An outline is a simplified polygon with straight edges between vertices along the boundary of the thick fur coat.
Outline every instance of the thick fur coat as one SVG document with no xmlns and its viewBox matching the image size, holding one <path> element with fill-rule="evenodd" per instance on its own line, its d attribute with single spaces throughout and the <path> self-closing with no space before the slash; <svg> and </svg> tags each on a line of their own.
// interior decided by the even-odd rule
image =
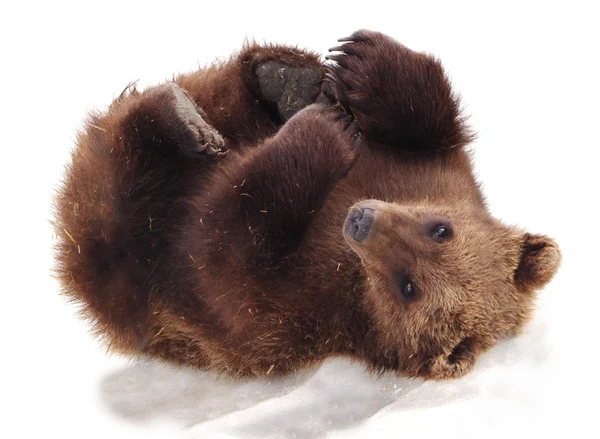
<svg viewBox="0 0 600 439">
<path fill-rule="evenodd" d="M 519 331 L 530 317 L 536 291 L 549 281 L 560 263 L 560 253 L 554 240 L 502 224 L 490 215 L 474 176 L 466 146 L 472 138 L 440 62 L 432 56 L 416 53 L 382 34 L 360 30 L 333 49 L 326 65 L 315 54 L 291 47 L 248 45 L 229 60 L 141 92 L 129 87 L 105 113 L 90 117 L 81 133 L 56 200 L 57 272 L 66 294 L 83 306 L 83 312 L 112 349 L 128 354 L 153 356 L 177 363 L 239 375 L 285 374 L 338 354 L 358 359 L 374 370 L 393 370 L 405 375 L 438 378 L 460 377 L 472 368 L 479 353 Z"/>
</svg>

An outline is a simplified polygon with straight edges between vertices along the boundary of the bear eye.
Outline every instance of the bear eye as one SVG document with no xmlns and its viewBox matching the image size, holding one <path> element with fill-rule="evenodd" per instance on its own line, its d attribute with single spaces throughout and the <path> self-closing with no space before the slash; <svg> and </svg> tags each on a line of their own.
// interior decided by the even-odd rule
<svg viewBox="0 0 600 439">
<path fill-rule="evenodd" d="M 433 240 L 440 242 L 447 240 L 453 236 L 453 231 L 452 226 L 448 223 L 436 223 L 431 227 L 430 231 L 430 235 Z"/>
<path fill-rule="evenodd" d="M 443 237 L 447 235 L 448 231 L 447 227 L 444 225 L 439 225 L 436 229 L 435 234 L 439 237 Z"/>
<path fill-rule="evenodd" d="M 406 276 L 402 276 L 399 283 L 399 288 L 401 296 L 407 301 L 412 301 L 416 298 L 418 294 L 418 290 L 414 283 Z"/>
</svg>

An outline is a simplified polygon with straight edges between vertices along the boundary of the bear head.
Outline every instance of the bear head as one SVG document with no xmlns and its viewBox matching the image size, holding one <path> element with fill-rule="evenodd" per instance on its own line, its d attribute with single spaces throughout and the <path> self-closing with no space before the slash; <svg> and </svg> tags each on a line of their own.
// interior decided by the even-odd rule
<svg viewBox="0 0 600 439">
<path fill-rule="evenodd" d="M 343 230 L 345 239 L 361 259 L 367 278 L 364 301 L 377 329 L 377 351 L 386 358 L 392 358 L 398 371 L 404 374 L 436 379 L 454 378 L 464 375 L 472 369 L 479 354 L 502 339 L 518 334 L 529 319 L 535 303 L 535 292 L 551 279 L 559 266 L 561 255 L 557 244 L 547 236 L 530 234 L 503 224 L 485 212 L 465 206 L 455 205 L 447 207 L 423 203 L 408 206 L 374 200 L 366 200 L 354 205 L 349 211 Z"/>
</svg>

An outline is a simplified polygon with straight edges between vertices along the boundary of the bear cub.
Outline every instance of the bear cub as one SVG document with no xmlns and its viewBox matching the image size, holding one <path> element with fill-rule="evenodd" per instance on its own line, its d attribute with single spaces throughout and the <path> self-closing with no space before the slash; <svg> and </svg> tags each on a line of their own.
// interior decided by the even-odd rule
<svg viewBox="0 0 600 439">
<path fill-rule="evenodd" d="M 560 252 L 554 240 L 501 223 L 490 214 L 474 176 L 467 146 L 472 137 L 440 62 L 432 56 L 413 51 L 381 33 L 362 30 L 340 41 L 323 64 L 315 53 L 284 46 L 249 44 L 228 60 L 141 92 L 130 86 L 102 114 L 91 115 L 80 135 L 56 199 L 57 274 L 67 296 L 82 305 L 82 311 L 109 347 L 125 354 L 150 356 L 185 365 L 229 373 L 234 376 L 290 373 L 338 354 L 359 360 L 375 371 L 394 371 L 402 375 L 436 379 L 460 377 L 472 369 L 479 354 L 503 339 L 519 332 L 531 316 L 536 292 L 551 280 L 560 262 Z"/>
</svg>

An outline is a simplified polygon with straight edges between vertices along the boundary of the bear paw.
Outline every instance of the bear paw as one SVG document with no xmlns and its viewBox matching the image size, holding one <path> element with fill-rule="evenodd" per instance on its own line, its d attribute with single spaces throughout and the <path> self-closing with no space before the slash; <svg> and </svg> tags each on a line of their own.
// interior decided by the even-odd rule
<svg viewBox="0 0 600 439">
<path fill-rule="evenodd" d="M 180 119 L 185 123 L 187 128 L 196 140 L 197 145 L 193 152 L 210 155 L 222 155 L 226 153 L 224 146 L 225 144 L 223 137 L 213 127 L 207 123 L 201 115 L 199 109 L 185 93 L 181 88 L 174 84 L 166 84 L 175 96 L 176 102 L 176 112 Z"/>
<path fill-rule="evenodd" d="M 460 113 L 460 103 L 453 93 L 440 62 L 435 57 L 414 51 L 380 33 L 363 30 L 340 40 L 343 44 L 329 49 L 332 53 L 326 57 L 325 69 L 340 104 L 353 113 L 366 138 L 379 143 L 415 151 L 443 150 L 465 145 L 473 138 Z"/>
<path fill-rule="evenodd" d="M 201 110 L 196 105 L 179 86 L 174 83 L 168 83 L 157 87 L 152 91 L 153 97 L 157 102 L 161 102 L 169 107 L 168 111 L 177 117 L 172 122 L 175 137 L 185 139 L 178 142 L 184 153 L 196 155 L 222 156 L 227 152 L 224 139 L 217 130 L 208 123 L 201 114 Z"/>
<path fill-rule="evenodd" d="M 318 100 L 322 102 L 328 87 L 322 90 L 324 71 L 311 66 L 292 66 L 278 60 L 269 60 L 257 65 L 255 72 L 258 82 L 259 89 L 262 99 L 276 108 L 281 122 L 285 122 L 300 110 Z"/>
<path fill-rule="evenodd" d="M 288 145 L 289 150 L 297 150 L 301 159 L 296 163 L 302 163 L 306 157 L 311 157 L 309 165 L 302 165 L 303 172 L 307 172 L 314 176 L 324 174 L 335 180 L 344 177 L 352 168 L 360 152 L 362 141 L 362 136 L 358 125 L 352 116 L 344 111 L 338 106 L 319 104 L 312 104 L 299 112 L 294 116 L 283 126 L 275 137 L 280 139 Z M 319 170 L 309 171 L 304 168 L 312 166 Z"/>
<path fill-rule="evenodd" d="M 301 111 L 294 119 L 311 119 L 313 124 L 316 126 L 323 124 L 322 129 L 317 130 L 323 135 L 333 135 L 332 144 L 334 140 L 340 141 L 344 145 L 349 146 L 353 149 L 357 149 L 361 144 L 362 137 L 359 125 L 351 114 L 344 111 L 338 106 L 319 104 L 314 104 Z M 290 121 L 290 125 L 297 123 Z"/>
<path fill-rule="evenodd" d="M 379 33 L 367 31 L 358 31 L 349 37 L 338 39 L 344 44 L 329 49 L 330 52 L 337 52 L 324 57 L 330 62 L 323 65 L 327 71 L 326 77 L 331 84 L 338 102 L 348 111 L 354 113 L 370 113 L 369 105 L 373 103 L 373 87 L 378 87 L 374 80 L 380 75 L 376 70 L 380 69 L 382 64 L 379 60 L 383 59 L 382 46 L 388 42 L 381 38 Z"/>
</svg>

